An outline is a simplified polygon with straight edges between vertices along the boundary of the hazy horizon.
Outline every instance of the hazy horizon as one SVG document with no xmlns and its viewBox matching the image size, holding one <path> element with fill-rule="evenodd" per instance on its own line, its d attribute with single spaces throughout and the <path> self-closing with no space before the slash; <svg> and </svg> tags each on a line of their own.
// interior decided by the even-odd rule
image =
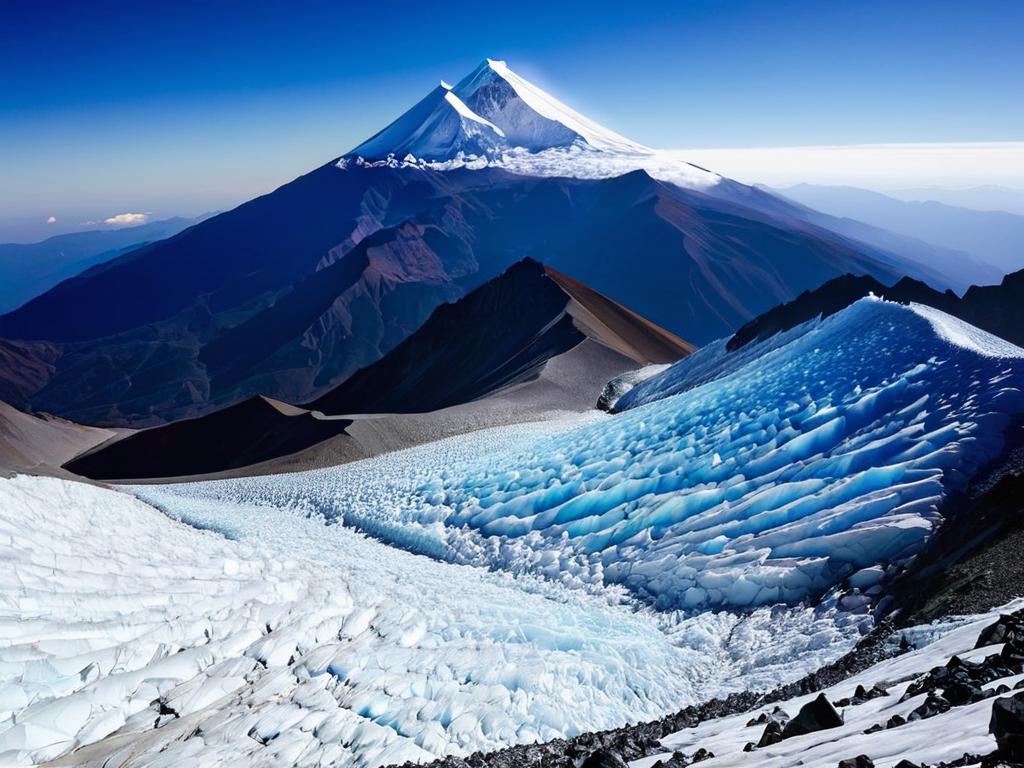
<svg viewBox="0 0 1024 768">
<path fill-rule="evenodd" d="M 852 186 L 900 197 L 900 192 L 932 187 L 938 190 L 959 191 L 987 186 L 1004 187 L 1016 196 L 1024 196 L 1024 142 L 991 143 L 709 148 L 665 150 L 681 158 L 744 183 L 780 187 L 801 183 Z M 316 166 L 310 166 L 272 180 L 268 175 L 243 186 L 234 194 L 197 194 L 192 200 L 186 195 L 162 206 L 152 196 L 141 194 L 135 199 L 142 203 L 129 208 L 86 206 L 64 209 L 52 207 L 14 217 L 0 215 L 0 243 L 32 243 L 60 234 L 135 225 L 177 217 L 191 218 L 214 211 L 227 210 L 261 194 L 265 194 Z M 995 206 L 995 210 L 1021 211 Z"/>
</svg>

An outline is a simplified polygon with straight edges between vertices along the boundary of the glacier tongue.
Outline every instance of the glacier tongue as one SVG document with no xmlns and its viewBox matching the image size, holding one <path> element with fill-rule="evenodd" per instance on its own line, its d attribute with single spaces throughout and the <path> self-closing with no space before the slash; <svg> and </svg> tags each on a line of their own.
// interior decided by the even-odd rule
<svg viewBox="0 0 1024 768">
<path fill-rule="evenodd" d="M 569 735 L 651 717 L 730 690 L 771 688 L 837 656 L 871 623 L 871 603 L 881 580 L 918 551 L 938 522 L 937 504 L 1000 451 L 1003 427 L 1024 409 L 1024 352 L 932 310 L 864 299 L 825 320 L 816 320 L 734 354 L 714 344 L 636 388 L 646 393 L 625 413 L 487 430 L 349 465 L 293 475 L 133 488 L 134 493 L 196 528 L 181 525 L 124 494 L 52 478 L 0 480 L 0 681 L 0 761 L 34 765 L 74 751 L 75 764 L 104 765 L 116 753 L 130 765 L 261 764 L 377 766 Z M 843 584 L 814 607 L 776 605 L 797 602 Z M 653 611 L 631 597 L 682 610 Z M 361 534 L 436 558 L 431 561 Z M 490 566 L 469 569 L 437 559 Z"/>
<path fill-rule="evenodd" d="M 952 345 L 919 310 L 877 300 L 863 300 L 824 321 L 814 321 L 742 353 L 727 353 L 723 344 L 710 345 L 625 396 L 646 405 L 536 439 L 512 440 L 501 430 L 458 438 L 462 447 L 475 443 L 475 450 L 437 462 L 446 444 L 376 459 L 373 468 L 353 465 L 295 475 L 210 483 L 189 487 L 190 494 L 312 510 L 413 550 L 450 560 L 537 574 L 579 586 L 617 584 L 662 608 L 734 608 L 809 599 L 851 578 L 866 588 L 919 551 L 940 520 L 938 504 L 1001 450 L 1003 428 L 1024 408 L 1024 359 L 980 355 L 977 346 Z"/>
</svg>

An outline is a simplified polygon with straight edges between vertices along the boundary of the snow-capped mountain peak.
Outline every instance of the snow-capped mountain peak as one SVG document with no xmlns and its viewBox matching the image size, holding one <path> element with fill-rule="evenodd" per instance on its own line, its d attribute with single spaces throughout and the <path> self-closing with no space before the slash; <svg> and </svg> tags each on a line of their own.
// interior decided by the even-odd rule
<svg viewBox="0 0 1024 768">
<path fill-rule="evenodd" d="M 657 179 L 688 188 L 703 189 L 719 184 L 721 176 L 630 140 L 594 122 L 512 71 L 503 60 L 487 59 L 454 86 L 443 81 L 423 99 L 389 125 L 338 160 L 340 169 L 353 162 L 369 165 L 413 165 L 441 170 L 498 166 L 516 174 L 581 178 L 610 178 L 642 168 Z"/>
<path fill-rule="evenodd" d="M 512 71 L 504 61 L 487 59 L 453 87 L 443 80 L 431 93 L 383 130 L 351 151 L 349 155 L 372 161 L 392 156 L 400 159 L 409 156 L 425 161 L 446 161 L 461 155 L 491 156 L 506 151 L 524 150 L 532 153 L 579 144 L 607 152 L 650 153 L 648 149 L 588 119 Z"/>
</svg>

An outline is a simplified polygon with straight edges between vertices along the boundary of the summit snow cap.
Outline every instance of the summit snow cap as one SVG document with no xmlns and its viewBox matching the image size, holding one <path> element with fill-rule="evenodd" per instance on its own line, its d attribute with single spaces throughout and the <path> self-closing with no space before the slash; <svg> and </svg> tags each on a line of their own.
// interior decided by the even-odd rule
<svg viewBox="0 0 1024 768">
<path fill-rule="evenodd" d="M 455 92 L 473 111 L 502 129 L 511 145 L 534 151 L 568 146 L 579 140 L 595 149 L 634 153 L 650 152 L 650 150 L 594 122 L 572 109 L 512 71 L 504 61 L 487 59 L 455 87 Z"/>
<path fill-rule="evenodd" d="M 443 161 L 466 155 L 490 157 L 506 151 L 517 150 L 536 152 L 579 144 L 603 151 L 648 154 L 650 150 L 588 119 L 512 71 L 504 61 L 487 59 L 454 87 L 443 81 L 426 97 L 388 126 L 348 153 L 369 161 L 410 157 L 423 161 Z"/>
<path fill-rule="evenodd" d="M 691 189 L 706 189 L 718 185 L 723 177 L 623 137 L 584 116 L 512 71 L 503 60 L 487 59 L 454 86 L 442 80 L 427 96 L 389 125 L 339 159 L 336 166 L 344 170 L 351 163 L 364 166 L 415 167 L 442 170 L 499 167 L 517 175 L 580 178 L 611 178 L 642 169 L 658 180 Z"/>
<path fill-rule="evenodd" d="M 349 153 L 370 160 L 379 160 L 392 156 L 400 158 L 411 156 L 418 159 L 433 160 L 448 159 L 460 153 L 478 155 L 490 154 L 504 143 L 504 135 L 500 129 L 468 108 L 453 92 L 447 83 L 441 81 L 428 95 L 396 120 Z"/>
</svg>

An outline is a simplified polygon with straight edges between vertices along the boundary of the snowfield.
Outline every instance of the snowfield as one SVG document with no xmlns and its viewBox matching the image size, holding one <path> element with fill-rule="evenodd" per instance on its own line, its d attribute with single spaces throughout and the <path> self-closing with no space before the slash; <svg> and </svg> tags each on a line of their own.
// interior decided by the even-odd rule
<svg viewBox="0 0 1024 768">
<path fill-rule="evenodd" d="M 177 510 L 196 528 L 177 522 L 124 493 L 57 479 L 20 477 L 0 482 L 0 765 L 29 765 L 56 759 L 58 765 L 132 766 L 293 765 L 378 766 L 552 738 L 651 718 L 724 690 L 769 686 L 802 674 L 845 651 L 858 635 L 858 623 L 838 617 L 835 603 L 779 614 L 768 609 L 743 617 L 711 612 L 692 618 L 640 610 L 537 579 L 443 563 L 387 546 L 342 526 L 275 508 L 182 501 Z"/>
<path fill-rule="evenodd" d="M 629 409 L 614 417 L 590 417 L 586 423 L 490 430 L 346 466 L 291 475 L 135 489 L 148 500 L 171 511 L 204 500 L 294 509 L 365 531 L 374 537 L 436 558 L 538 576 L 596 591 L 614 585 L 661 609 L 732 609 L 813 599 L 842 584 L 854 588 L 842 604 L 848 611 L 866 613 L 884 577 L 916 555 L 939 522 L 939 502 L 1000 452 L 1004 427 L 1024 408 L 1024 351 L 937 312 L 867 298 L 823 321 L 816 320 L 761 343 L 727 354 L 723 343 L 712 344 L 628 392 L 622 400 Z"/>
<path fill-rule="evenodd" d="M 716 756 L 700 765 L 709 767 L 746 766 L 761 768 L 787 768 L 794 765 L 833 767 L 843 760 L 866 754 L 877 768 L 892 768 L 903 759 L 919 765 L 959 760 L 964 754 L 987 755 L 997 748 L 995 739 L 988 733 L 994 698 L 989 698 L 924 719 L 912 719 L 898 727 L 868 735 L 864 731 L 897 715 L 907 719 L 928 697 L 924 692 L 901 701 L 911 683 L 934 667 L 946 665 L 953 655 L 967 662 L 978 662 L 1002 649 L 1002 643 L 975 648 L 979 634 L 1002 614 L 1022 609 L 1024 601 L 1018 600 L 983 614 L 908 629 L 902 633 L 918 648 L 908 653 L 880 663 L 824 691 L 830 702 L 850 698 L 858 685 L 870 690 L 876 683 L 887 689 L 889 695 L 851 706 L 839 707 L 845 723 L 838 727 L 809 733 L 749 752 L 742 751 L 747 741 L 757 741 L 765 727 L 747 727 L 752 713 L 710 720 L 662 739 L 665 752 L 631 762 L 631 768 L 650 768 L 676 751 L 691 754 L 702 746 Z M 779 705 L 791 716 L 819 694 L 815 693 L 783 702 Z M 1003 685 L 1012 688 L 1021 681 L 1021 675 L 995 679 L 983 687 L 989 691 Z"/>
</svg>

